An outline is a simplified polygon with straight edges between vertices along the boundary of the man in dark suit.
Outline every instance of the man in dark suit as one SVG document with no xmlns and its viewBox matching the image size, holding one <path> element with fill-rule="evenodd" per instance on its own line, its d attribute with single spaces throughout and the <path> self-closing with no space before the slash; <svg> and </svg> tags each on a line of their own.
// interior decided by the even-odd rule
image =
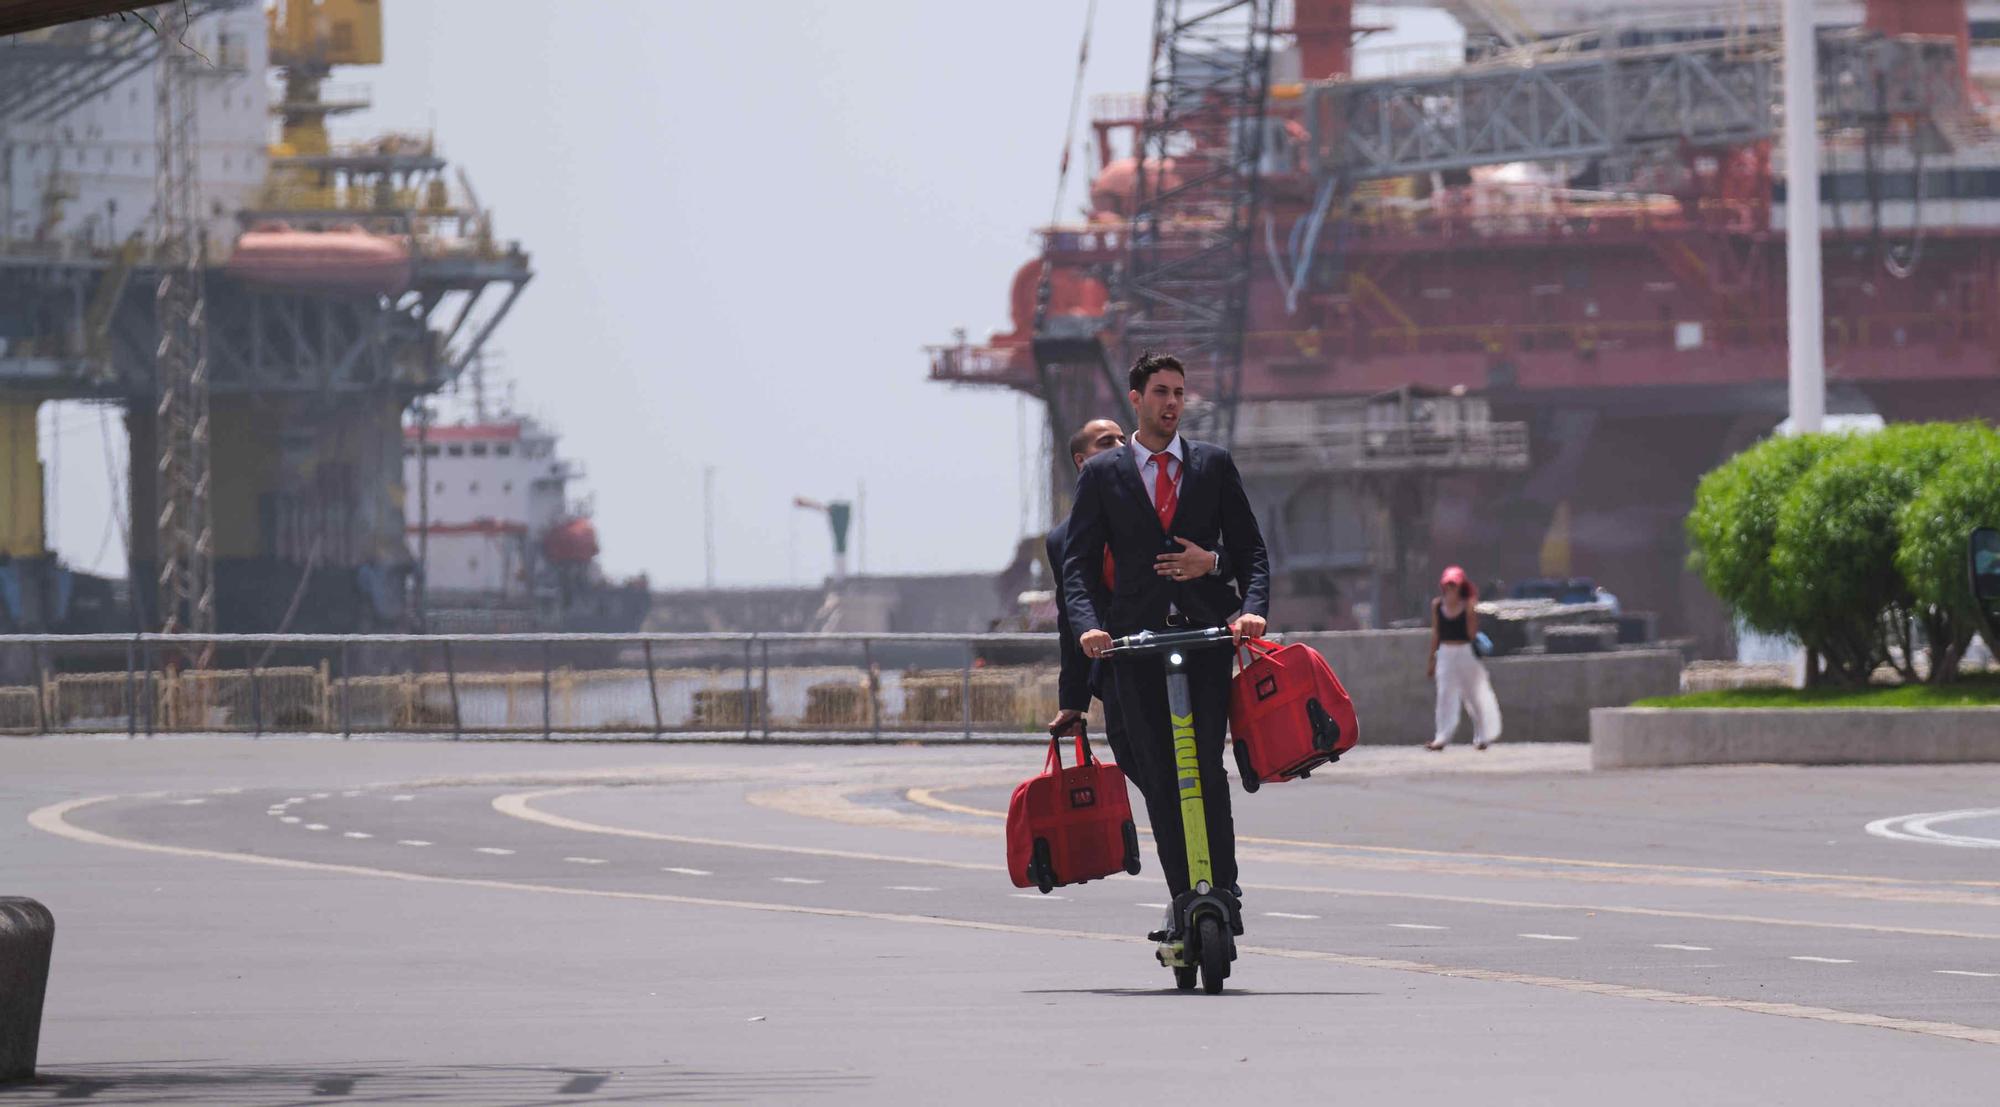
<svg viewBox="0 0 2000 1107">
<path fill-rule="evenodd" d="M 1238 639 L 1261 635 L 1266 628 L 1270 591 L 1268 554 L 1235 464 L 1225 448 L 1180 438 L 1178 424 L 1185 405 L 1185 371 L 1176 358 L 1148 353 L 1129 372 L 1130 397 L 1140 425 L 1131 444 L 1103 451 L 1083 463 L 1065 545 L 1063 571 L 1066 615 L 1086 657 L 1097 658 L 1115 635 L 1230 624 Z M 1160 860 L 1173 895 L 1188 891 L 1188 869 L 1166 699 L 1164 666 L 1158 657 L 1143 657 L 1112 666 L 1114 686 L 1141 789 L 1145 794 Z M 1191 650 L 1187 663 L 1213 872 L 1219 887 L 1237 890 L 1233 826 L 1223 755 L 1232 661 L 1228 650 Z M 1090 588 L 1108 569 L 1112 581 L 1108 598 Z"/>
<path fill-rule="evenodd" d="M 1085 655 L 1070 624 L 1065 597 L 1063 565 L 1070 520 L 1064 519 L 1049 530 L 1045 545 L 1053 580 L 1060 644 L 1059 713 L 1048 725 L 1052 736 L 1073 735 L 1086 719 L 1093 696 L 1105 704 L 1101 730 L 1116 762 L 1129 771 L 1137 771 L 1115 692 L 1109 679 L 1108 666 Z M 1118 423 L 1110 419 L 1095 419 L 1078 429 L 1068 443 L 1073 463 L 1079 470 L 1091 456 L 1126 445 L 1125 435 Z M 1184 540 L 1178 553 L 1162 553 L 1154 565 L 1156 575 L 1200 575 L 1222 560 L 1219 552 L 1213 554 Z M 1093 603 L 1103 610 L 1110 601 L 1109 587 L 1101 574 L 1091 578 Z M 1158 817 L 1149 807 L 1155 793 L 1142 789 L 1142 799 L 1148 803 L 1149 819 Z"/>
</svg>

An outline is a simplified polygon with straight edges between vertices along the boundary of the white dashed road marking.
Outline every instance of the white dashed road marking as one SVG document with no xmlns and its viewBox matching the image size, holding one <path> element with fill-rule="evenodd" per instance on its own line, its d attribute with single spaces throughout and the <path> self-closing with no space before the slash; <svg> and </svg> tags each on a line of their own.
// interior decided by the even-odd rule
<svg viewBox="0 0 2000 1107">
<path fill-rule="evenodd" d="M 1161 903 L 1138 903 L 1136 906 L 1149 909 L 1158 910 L 1163 910 L 1167 908 L 1169 904 Z"/>
<path fill-rule="evenodd" d="M 199 797 L 174 801 L 177 805 L 188 806 L 201 805 L 207 803 L 207 798 Z"/>
<path fill-rule="evenodd" d="M 1450 929 L 1446 926 L 1427 924 L 1393 923 L 1388 925 L 1393 928 L 1397 928 L 1417 930 L 1438 931 Z"/>
<path fill-rule="evenodd" d="M 1983 978 L 1993 978 L 2000 977 L 2000 973 L 1982 972 L 1964 970 L 1934 970 L 1936 973 L 1950 975 Z"/>
<path fill-rule="evenodd" d="M 329 828 L 326 824 L 311 823 L 305 825 L 305 829 L 313 831 L 324 831 Z"/>
<path fill-rule="evenodd" d="M 777 877 L 772 879 L 776 882 L 792 884 L 811 885 L 815 885 L 824 883 L 824 881 L 819 879 L 791 877 Z"/>
<path fill-rule="evenodd" d="M 495 847 L 477 847 L 475 851 L 487 854 L 499 856 L 505 856 L 514 854 L 514 850 Z"/>
<path fill-rule="evenodd" d="M 346 798 L 353 798 L 361 796 L 363 793 L 358 790 L 349 790 L 341 793 L 342 796 Z"/>
<path fill-rule="evenodd" d="M 410 794 L 400 794 L 391 797 L 392 801 L 397 802 L 406 802 L 413 801 L 416 797 Z"/>
<path fill-rule="evenodd" d="M 285 816 L 281 818 L 281 822 L 285 824 L 292 825 L 298 824 L 303 821 L 301 817 L 295 816 Z"/>
<path fill-rule="evenodd" d="M 310 794 L 310 798 L 316 800 L 323 800 L 329 798 L 329 793 L 322 792 L 320 793 L 314 793 Z"/>
<path fill-rule="evenodd" d="M 1805 962 L 1831 964 L 1850 964 L 1855 963 L 1850 959 L 1830 958 L 1826 957 L 1803 955 L 1790 956 L 1790 960 Z"/>
<path fill-rule="evenodd" d="M 1694 945 L 1669 943 L 1667 944 L 1655 944 L 1654 948 L 1682 951 L 1694 951 L 1707 952 L 1712 951 L 1712 947 Z"/>
<path fill-rule="evenodd" d="M 304 802 L 305 797 L 299 796 L 293 796 L 295 797 L 290 797 L 284 802 L 288 805 Z"/>
<path fill-rule="evenodd" d="M 349 831 L 351 832 L 344 832 L 344 837 L 352 839 L 367 839 L 372 838 L 372 834 L 368 832 Z"/>
<path fill-rule="evenodd" d="M 1284 912 L 1264 912 L 1265 917 L 1299 920 L 1318 920 L 1320 916 L 1308 914 L 1303 914 Z"/>
<path fill-rule="evenodd" d="M 1035 900 L 1061 901 L 1066 900 L 1067 896 L 1055 895 L 1044 895 L 1038 892 L 1012 893 L 1012 898 L 1019 898 Z"/>
<path fill-rule="evenodd" d="M 564 858 L 565 862 L 589 865 L 599 865 L 607 863 L 605 859 L 572 856 Z"/>
<path fill-rule="evenodd" d="M 660 871 L 690 876 L 708 876 L 713 874 L 710 871 L 692 868 L 680 867 L 665 867 Z"/>
<path fill-rule="evenodd" d="M 937 888 L 928 886 L 915 886 L 899 885 L 897 886 L 888 886 L 888 890 L 911 892 L 934 892 L 939 890 Z"/>
<path fill-rule="evenodd" d="M 1521 933 L 1516 936 L 1526 939 L 1550 941 L 1573 941 L 1580 940 L 1575 936 L 1560 935 L 1540 933 Z"/>
<path fill-rule="evenodd" d="M 399 840 L 398 844 L 401 845 L 415 847 L 426 847 L 432 844 L 431 842 L 422 840 Z"/>
</svg>

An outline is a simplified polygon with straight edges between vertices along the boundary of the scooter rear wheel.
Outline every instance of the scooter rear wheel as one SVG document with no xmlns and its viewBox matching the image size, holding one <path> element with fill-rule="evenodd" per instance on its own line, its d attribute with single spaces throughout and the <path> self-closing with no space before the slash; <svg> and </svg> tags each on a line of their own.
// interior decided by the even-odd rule
<svg viewBox="0 0 2000 1107">
<path fill-rule="evenodd" d="M 1173 968 L 1176 986 L 1181 991 L 1192 991 L 1196 986 L 1198 979 L 1198 969 L 1194 966 Z"/>
<path fill-rule="evenodd" d="M 1219 920 L 1213 914 L 1205 914 L 1200 920 L 1197 927 L 1201 981 L 1206 994 L 1212 995 L 1221 993 L 1229 970 L 1230 955 L 1229 940 Z"/>
</svg>

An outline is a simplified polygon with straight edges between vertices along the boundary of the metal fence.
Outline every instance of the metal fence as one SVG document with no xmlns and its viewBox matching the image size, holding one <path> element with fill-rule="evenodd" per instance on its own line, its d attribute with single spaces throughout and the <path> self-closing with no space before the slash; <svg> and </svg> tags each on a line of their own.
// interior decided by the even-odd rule
<svg viewBox="0 0 2000 1107">
<path fill-rule="evenodd" d="M 0 734 L 90 733 L 141 737 L 179 733 L 367 735 L 426 734 L 454 737 L 823 738 L 858 740 L 926 737 L 1019 738 L 1036 734 L 1057 711 L 1058 645 L 1052 634 L 772 634 L 236 635 L 0 635 Z M 209 666 L 195 665 L 206 648 Z"/>
</svg>

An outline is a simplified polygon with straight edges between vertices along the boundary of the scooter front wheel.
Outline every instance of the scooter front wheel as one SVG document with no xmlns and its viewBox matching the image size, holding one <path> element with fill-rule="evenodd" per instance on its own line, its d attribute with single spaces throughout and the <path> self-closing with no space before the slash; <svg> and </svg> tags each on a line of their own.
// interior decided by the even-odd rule
<svg viewBox="0 0 2000 1107">
<path fill-rule="evenodd" d="M 1213 914 L 1204 914 L 1197 925 L 1201 982 L 1206 994 L 1212 995 L 1221 993 L 1229 970 L 1230 955 L 1229 940 L 1221 923 Z"/>
</svg>

